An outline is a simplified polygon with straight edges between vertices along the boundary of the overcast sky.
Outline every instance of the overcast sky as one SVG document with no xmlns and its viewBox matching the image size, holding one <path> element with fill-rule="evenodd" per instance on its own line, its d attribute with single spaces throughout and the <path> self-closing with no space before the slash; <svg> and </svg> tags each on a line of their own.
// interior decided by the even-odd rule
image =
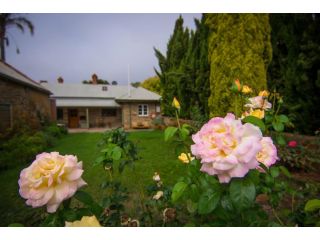
<svg viewBox="0 0 320 240">
<path fill-rule="evenodd" d="M 127 84 L 127 74 L 128 64 L 130 64 L 130 76 L 131 82 L 142 81 L 147 78 L 155 75 L 153 68 L 158 66 L 157 60 L 154 54 L 153 46 L 165 53 L 168 40 L 173 31 L 175 21 L 180 14 L 28 14 L 27 16 L 33 23 L 35 27 L 35 33 L 32 37 L 27 30 L 24 34 L 13 28 L 9 29 L 10 45 L 6 52 L 6 58 L 7 62 L 35 80 L 47 80 L 52 83 L 60 76 L 64 77 L 65 82 L 76 83 L 86 79 L 91 79 L 91 74 L 96 73 L 99 78 L 111 81 L 115 80 L 120 84 Z M 186 26 L 195 29 L 193 18 L 201 18 L 201 14 L 182 14 Z M 20 50 L 20 54 L 16 54 L 16 43 Z"/>
</svg>

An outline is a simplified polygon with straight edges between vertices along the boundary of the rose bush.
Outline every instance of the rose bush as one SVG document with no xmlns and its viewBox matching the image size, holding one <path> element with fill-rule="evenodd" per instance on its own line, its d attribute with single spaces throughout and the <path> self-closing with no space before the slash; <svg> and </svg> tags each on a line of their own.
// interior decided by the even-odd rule
<svg viewBox="0 0 320 240">
<path fill-rule="evenodd" d="M 64 200 L 68 199 L 74 195 L 78 189 L 87 184 L 81 177 L 83 172 L 82 167 L 82 162 L 78 162 L 77 157 L 72 155 L 61 155 L 57 152 L 53 152 L 51 153 L 42 153 L 36 156 L 36 158 L 29 167 L 22 170 L 20 174 L 20 178 L 18 182 L 20 188 L 19 193 L 23 198 L 27 199 L 26 204 L 35 207 L 39 207 L 47 205 L 47 211 L 51 213 L 55 212 L 59 206 Z"/>
</svg>

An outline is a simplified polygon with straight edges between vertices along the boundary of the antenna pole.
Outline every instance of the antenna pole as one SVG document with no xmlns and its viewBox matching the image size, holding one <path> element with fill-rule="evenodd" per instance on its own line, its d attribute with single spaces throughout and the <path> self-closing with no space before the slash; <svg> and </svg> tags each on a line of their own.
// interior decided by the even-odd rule
<svg viewBox="0 0 320 240">
<path fill-rule="evenodd" d="M 128 64 L 128 96 L 131 97 L 131 91 L 130 76 L 130 64 Z"/>
</svg>

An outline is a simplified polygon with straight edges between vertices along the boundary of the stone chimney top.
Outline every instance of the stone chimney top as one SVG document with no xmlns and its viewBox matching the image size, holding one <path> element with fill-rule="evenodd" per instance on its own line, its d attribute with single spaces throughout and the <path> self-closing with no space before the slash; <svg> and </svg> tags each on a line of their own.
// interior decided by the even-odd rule
<svg viewBox="0 0 320 240">
<path fill-rule="evenodd" d="M 59 77 L 57 80 L 59 84 L 63 84 L 64 80 L 62 77 Z"/>
<path fill-rule="evenodd" d="M 98 81 L 98 76 L 94 73 L 92 76 L 92 84 L 97 84 L 98 83 L 97 79 Z"/>
</svg>

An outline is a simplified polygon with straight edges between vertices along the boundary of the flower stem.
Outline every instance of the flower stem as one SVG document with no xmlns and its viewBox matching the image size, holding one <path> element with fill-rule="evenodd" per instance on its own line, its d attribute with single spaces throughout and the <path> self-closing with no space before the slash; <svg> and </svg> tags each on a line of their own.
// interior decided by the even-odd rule
<svg viewBox="0 0 320 240">
<path fill-rule="evenodd" d="M 175 110 L 176 117 L 178 125 L 178 128 L 181 129 L 180 123 L 179 120 L 178 112 L 179 111 Z"/>
<path fill-rule="evenodd" d="M 280 224 L 280 225 L 284 226 L 284 224 L 277 214 L 275 210 L 274 209 L 273 207 L 272 209 L 273 215 L 274 215 Z"/>
</svg>

